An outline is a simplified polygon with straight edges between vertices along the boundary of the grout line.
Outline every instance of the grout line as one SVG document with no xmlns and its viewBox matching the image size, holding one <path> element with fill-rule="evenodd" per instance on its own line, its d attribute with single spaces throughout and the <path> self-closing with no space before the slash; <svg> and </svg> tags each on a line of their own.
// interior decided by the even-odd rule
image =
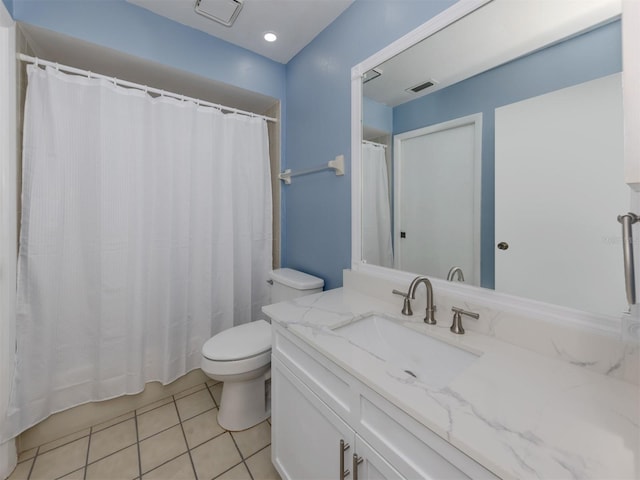
<svg viewBox="0 0 640 480">
<path fill-rule="evenodd" d="M 195 466 L 191 453 L 191 449 L 189 448 L 189 444 L 187 440 L 186 433 L 185 433 L 180 413 L 175 400 L 175 395 L 174 398 L 174 406 L 179 420 L 179 424 L 182 432 L 190 462 L 192 467 L 195 478 L 198 480 L 197 472 Z M 215 400 L 214 403 L 215 405 Z M 193 418 L 196 416 L 192 417 Z"/>
<path fill-rule="evenodd" d="M 244 464 L 245 467 L 249 473 L 251 480 L 253 480 L 253 478 L 250 471 L 249 470 L 247 465 L 242 461 L 232 466 L 214 477 L 213 476 L 213 480 L 215 480 L 219 478 L 224 475 L 231 470 L 232 470 L 240 465 Z"/>
<path fill-rule="evenodd" d="M 172 396 L 170 397 L 165 397 L 155 402 L 149 403 L 151 404 L 144 405 L 134 411 L 135 413 L 136 414 L 140 416 L 150 412 L 166 406 L 173 402 L 173 398 Z M 148 407 L 148 406 L 165 400 L 165 399 L 169 399 L 170 398 L 172 399 L 168 401 L 167 402 L 150 409 L 145 411 L 141 413 L 138 413 L 138 411 Z"/>
<path fill-rule="evenodd" d="M 61 444 L 42 453 L 42 455 L 56 450 L 77 441 L 89 436 L 90 434 L 89 432 L 87 435 L 83 435 L 67 442 L 63 444 Z M 42 445 L 38 446 L 38 452 L 42 447 L 66 437 L 87 429 L 86 428 L 76 432 L 66 435 L 57 439 L 52 440 Z M 91 432 L 91 427 L 88 427 L 88 428 Z"/>
<path fill-rule="evenodd" d="M 138 426 L 138 419 L 137 410 L 134 410 L 134 420 L 136 432 L 136 445 L 138 456 L 137 454 L 138 460 L 138 465 L 139 473 L 138 478 L 142 478 L 141 458 L 140 445 L 139 431 Z"/>
<path fill-rule="evenodd" d="M 83 480 L 86 480 L 87 471 L 89 455 L 91 443 L 91 440 L 93 432 L 93 425 L 90 429 L 88 442 L 84 468 Z"/>
<path fill-rule="evenodd" d="M 213 386 L 209 387 L 211 386 L 205 384 L 208 391 L 217 409 L 219 406 L 213 394 L 212 389 Z"/>
<path fill-rule="evenodd" d="M 114 427 L 121 424 L 134 418 L 135 413 L 135 409 L 134 411 L 128 412 L 115 418 L 133 413 L 133 415 L 118 422 L 107 426 L 106 427 L 102 427 L 98 430 L 94 430 L 95 428 L 108 422 L 113 420 L 115 419 L 107 420 L 97 425 L 92 426 L 91 429 L 91 434 L 101 432 L 109 428 Z"/>
<path fill-rule="evenodd" d="M 237 449 L 243 464 L 244 464 L 246 468 L 249 473 L 251 480 L 254 480 L 251 472 L 248 466 L 245 461 L 245 458 L 240 449 L 231 431 L 229 433 L 236 448 Z"/>
<path fill-rule="evenodd" d="M 58 480 L 63 478 L 66 476 L 79 471 L 79 470 L 84 469 L 85 471 L 85 476 L 86 474 L 86 469 L 85 467 L 81 467 L 77 469 L 70 472 L 64 474 L 58 477 L 56 477 L 56 480 Z"/>
<path fill-rule="evenodd" d="M 27 478 L 27 480 L 29 480 L 33 470 L 39 453 L 40 447 L 39 445 L 36 450 L 36 453 L 34 457 L 33 456 L 33 461 L 28 473 Z"/>
<path fill-rule="evenodd" d="M 187 446 L 189 450 L 193 450 L 223 435 L 226 433 L 230 433 L 228 431 L 224 430 L 224 431 L 207 439 L 196 445 L 195 445 L 191 448 L 188 447 L 188 444 Z"/>
<path fill-rule="evenodd" d="M 88 466 L 92 465 L 105 459 L 112 456 L 122 452 L 123 451 L 135 445 L 136 445 L 137 442 L 133 442 L 135 443 L 130 444 L 110 453 L 91 462 L 86 464 Z"/>
<path fill-rule="evenodd" d="M 171 458 L 145 472 L 144 475 L 146 475 L 177 459 L 187 453 L 188 452 L 183 452 Z M 137 477 L 135 478 L 139 478 L 141 477 Z"/>
<path fill-rule="evenodd" d="M 247 457 L 245 460 L 247 460 L 253 457 L 264 450 L 271 446 L 271 443 L 270 443 L 265 446 L 261 448 Z"/>
</svg>

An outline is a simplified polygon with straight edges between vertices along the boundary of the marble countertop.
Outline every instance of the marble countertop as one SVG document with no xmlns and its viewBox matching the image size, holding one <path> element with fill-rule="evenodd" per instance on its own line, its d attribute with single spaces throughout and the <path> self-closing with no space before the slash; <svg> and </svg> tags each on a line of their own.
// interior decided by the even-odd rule
<svg viewBox="0 0 640 480">
<path fill-rule="evenodd" d="M 407 318 L 400 315 L 401 300 L 393 304 L 353 291 L 341 288 L 264 307 L 266 314 L 402 410 L 500 477 L 515 478 L 640 479 L 640 394 L 638 386 L 613 378 L 467 330 L 463 336 L 449 332 L 451 319 L 448 314 L 438 315 L 439 324 L 430 326 L 423 323 L 421 311 Z M 432 388 L 355 345 L 331 330 L 373 312 L 382 313 L 417 331 L 480 355 L 476 361 L 443 388 Z M 463 323 L 474 321 L 464 317 Z"/>
</svg>

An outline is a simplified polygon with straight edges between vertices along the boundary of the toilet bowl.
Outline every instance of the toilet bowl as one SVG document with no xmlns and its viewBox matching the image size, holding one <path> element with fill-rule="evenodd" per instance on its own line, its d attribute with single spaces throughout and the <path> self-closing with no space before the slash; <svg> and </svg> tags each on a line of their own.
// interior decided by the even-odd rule
<svg viewBox="0 0 640 480">
<path fill-rule="evenodd" d="M 271 346 L 271 325 L 264 320 L 257 320 L 245 324 L 233 327 L 217 334 L 205 342 L 202 348 L 201 368 L 206 375 L 215 380 L 223 382 L 223 388 L 218 413 L 218 424 L 227 430 L 234 431 L 245 430 L 267 419 L 270 415 L 270 376 Z M 271 271 L 271 302 L 275 303 L 322 291 L 324 283 L 322 279 L 287 268 Z"/>
</svg>

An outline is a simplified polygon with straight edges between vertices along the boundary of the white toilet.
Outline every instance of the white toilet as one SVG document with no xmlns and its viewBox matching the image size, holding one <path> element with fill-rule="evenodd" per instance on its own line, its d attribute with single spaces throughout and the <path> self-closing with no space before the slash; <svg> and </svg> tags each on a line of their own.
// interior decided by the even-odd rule
<svg viewBox="0 0 640 480">
<path fill-rule="evenodd" d="M 211 338 L 203 345 L 201 367 L 205 374 L 215 380 L 224 382 L 218 415 L 218 424 L 227 430 L 236 431 L 247 429 L 267 419 L 270 415 L 270 374 L 271 352 L 271 325 L 263 320 L 257 320 L 252 322 L 227 329 Z M 322 291 L 324 283 L 322 279 L 292 269 L 284 268 L 271 271 L 271 304 L 284 301 Z"/>
</svg>

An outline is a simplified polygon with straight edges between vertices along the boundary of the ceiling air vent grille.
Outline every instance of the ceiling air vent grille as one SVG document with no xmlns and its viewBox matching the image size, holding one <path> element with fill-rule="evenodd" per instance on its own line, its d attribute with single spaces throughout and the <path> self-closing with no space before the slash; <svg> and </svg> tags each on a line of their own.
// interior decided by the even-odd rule
<svg viewBox="0 0 640 480">
<path fill-rule="evenodd" d="M 241 10 L 243 5 L 243 0 L 196 0 L 194 9 L 196 13 L 215 21 L 227 27 L 232 26 Z"/>
<path fill-rule="evenodd" d="M 437 80 L 432 79 L 430 79 L 413 87 L 407 89 L 406 91 L 412 92 L 414 93 L 418 93 L 426 89 L 434 86 L 438 84 Z"/>
</svg>

